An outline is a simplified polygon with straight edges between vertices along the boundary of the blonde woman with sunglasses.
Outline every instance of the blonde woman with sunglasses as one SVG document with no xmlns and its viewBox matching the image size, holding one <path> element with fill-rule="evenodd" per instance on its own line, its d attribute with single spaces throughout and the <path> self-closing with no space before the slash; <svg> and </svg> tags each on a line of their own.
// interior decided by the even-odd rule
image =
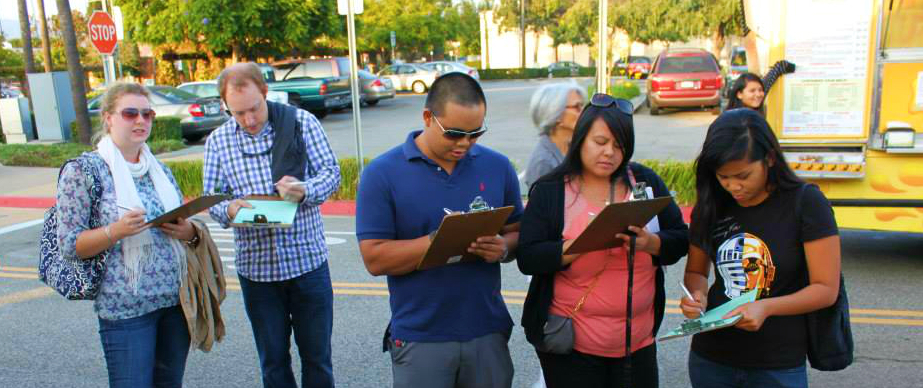
<svg viewBox="0 0 923 388">
<path fill-rule="evenodd" d="M 57 200 L 58 243 L 63 257 L 74 260 L 89 259 L 106 252 L 106 271 L 93 307 L 98 315 L 100 337 L 107 365 L 110 387 L 181 387 L 190 342 L 190 337 L 179 299 L 181 280 L 185 275 L 186 251 L 183 244 L 197 245 L 196 230 L 192 223 L 184 219 L 152 229 L 148 221 L 181 205 L 183 196 L 170 170 L 153 156 L 146 142 L 150 135 L 155 114 L 146 88 L 137 84 L 119 83 L 109 88 L 102 98 L 102 129 L 95 137 L 97 148 L 64 165 L 59 178 Z M 99 193 L 98 201 L 92 201 L 91 189 Z M 86 166 L 92 174 L 83 173 Z M 103 226 L 90 229 L 91 224 Z"/>
</svg>

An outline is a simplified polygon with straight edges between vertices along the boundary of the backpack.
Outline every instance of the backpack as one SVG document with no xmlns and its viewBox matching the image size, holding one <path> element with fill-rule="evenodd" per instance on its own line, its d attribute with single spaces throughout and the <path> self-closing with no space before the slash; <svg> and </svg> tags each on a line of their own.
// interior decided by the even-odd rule
<svg viewBox="0 0 923 388">
<path fill-rule="evenodd" d="M 69 300 L 91 300 L 95 299 L 101 285 L 105 270 L 105 262 L 109 253 L 108 249 L 94 257 L 86 259 L 66 259 L 61 255 L 58 243 L 58 223 L 55 205 L 46 211 L 40 242 L 40 254 L 38 266 L 38 276 L 40 280 Z M 102 226 L 99 208 L 99 202 L 102 195 L 102 187 L 95 168 L 83 157 L 78 157 L 65 162 L 59 171 L 59 181 L 61 171 L 70 163 L 75 163 L 80 166 L 81 170 L 90 184 L 89 194 L 91 203 L 90 228 L 94 229 Z"/>
</svg>

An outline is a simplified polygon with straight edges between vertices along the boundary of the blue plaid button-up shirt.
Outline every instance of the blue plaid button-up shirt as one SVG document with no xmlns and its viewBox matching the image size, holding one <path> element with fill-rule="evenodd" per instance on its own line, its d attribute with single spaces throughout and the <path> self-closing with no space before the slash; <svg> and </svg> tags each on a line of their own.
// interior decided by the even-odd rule
<svg viewBox="0 0 923 388">
<path fill-rule="evenodd" d="M 294 278 L 317 268 L 327 260 L 328 254 L 319 207 L 339 187 L 340 173 L 338 163 L 330 147 L 325 133 L 317 118 L 308 112 L 298 109 L 297 119 L 301 126 L 307 153 L 305 180 L 310 183 L 306 186 L 306 194 L 299 208 L 292 228 L 235 228 L 236 260 L 236 271 L 245 278 L 259 282 L 280 281 Z M 273 127 L 268 123 L 259 134 L 253 136 L 237 125 L 236 120 L 230 119 L 210 135 L 206 142 L 203 189 L 205 193 L 221 192 L 231 194 L 235 199 L 251 195 L 272 195 L 275 189 L 271 171 L 271 149 L 274 137 Z M 220 203 L 209 210 L 210 216 L 226 229 L 230 221 L 227 210 L 230 200 Z"/>
</svg>

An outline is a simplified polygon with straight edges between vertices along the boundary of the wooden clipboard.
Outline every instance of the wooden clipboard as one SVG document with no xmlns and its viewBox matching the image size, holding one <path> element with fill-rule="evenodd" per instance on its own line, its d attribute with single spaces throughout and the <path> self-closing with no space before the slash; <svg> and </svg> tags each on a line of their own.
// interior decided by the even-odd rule
<svg viewBox="0 0 923 388">
<path fill-rule="evenodd" d="M 233 227 L 252 228 L 291 228 L 300 205 L 292 202 L 288 202 L 277 196 L 261 195 L 253 195 L 242 198 L 255 207 L 251 208 L 241 208 L 229 225 Z M 258 222 L 252 217 L 257 214 L 262 215 L 266 222 Z M 273 204 L 273 206 L 261 206 L 261 204 Z"/>
<path fill-rule="evenodd" d="M 429 248 L 417 266 L 417 270 L 424 270 L 459 262 L 478 260 L 483 260 L 480 256 L 466 252 L 470 244 L 480 237 L 497 235 L 505 225 L 514 207 L 508 206 L 486 211 L 467 213 L 452 214 L 444 217 Z"/>
<path fill-rule="evenodd" d="M 191 201 L 160 216 L 149 222 L 153 226 L 157 227 L 165 223 L 170 223 L 181 217 L 187 219 L 223 201 L 231 198 L 231 195 L 218 194 L 216 195 L 208 195 L 202 196 Z"/>
<path fill-rule="evenodd" d="M 565 255 L 589 252 L 616 247 L 622 245 L 622 241 L 614 236 L 618 233 L 624 233 L 628 231 L 628 226 L 636 226 L 643 227 L 672 201 L 672 197 L 666 196 L 647 200 L 630 201 L 610 204 L 603 209 L 577 238 L 575 242 L 564 252 Z"/>
</svg>

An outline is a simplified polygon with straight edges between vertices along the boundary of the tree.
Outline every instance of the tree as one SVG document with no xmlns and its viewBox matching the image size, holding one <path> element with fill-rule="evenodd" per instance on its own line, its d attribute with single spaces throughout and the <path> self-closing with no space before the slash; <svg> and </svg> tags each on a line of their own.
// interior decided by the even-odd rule
<svg viewBox="0 0 923 388">
<path fill-rule="evenodd" d="M 126 32 L 138 41 L 158 45 L 191 45 L 192 49 L 206 51 L 213 54 L 230 55 L 233 61 L 263 57 L 289 55 L 300 45 L 328 32 L 336 19 L 335 2 L 331 0 L 251 0 L 247 1 L 225 0 L 119 0 L 125 19 Z"/>
<path fill-rule="evenodd" d="M 716 58 L 720 58 L 727 36 L 743 34 L 743 13 L 740 0 L 683 0 L 687 3 L 686 8 L 690 10 L 694 22 L 689 24 L 693 29 L 693 35 L 709 37 L 713 43 L 713 53 Z"/>
<path fill-rule="evenodd" d="M 454 36 L 444 18 L 448 6 L 440 0 L 366 0 L 364 13 L 357 18 L 358 46 L 361 51 L 377 52 L 381 57 L 390 57 L 390 37 L 391 31 L 396 31 L 396 50 L 404 58 L 413 60 L 424 56 L 429 58 L 431 53 L 443 52 L 446 43 Z"/>
<path fill-rule="evenodd" d="M 141 65 L 139 48 L 135 42 L 129 38 L 125 38 L 119 43 L 118 54 L 118 60 L 121 65 L 124 72 L 136 77 L 140 76 L 141 72 Z"/>
<path fill-rule="evenodd" d="M 447 18 L 448 24 L 454 28 L 448 34 L 455 37 L 453 39 L 459 42 L 459 55 L 479 55 L 481 50 L 480 45 L 480 21 L 479 12 L 481 7 L 472 0 L 466 0 L 451 8 L 446 12 L 452 16 Z"/>
<path fill-rule="evenodd" d="M 21 38 L 21 46 L 23 49 L 23 56 L 25 64 L 25 73 L 35 73 L 35 64 L 33 56 L 32 47 L 31 31 L 29 23 L 27 4 L 26 0 L 18 0 Z"/>
<path fill-rule="evenodd" d="M 51 45 L 47 23 L 47 18 L 45 17 L 44 6 L 44 0 L 37 0 L 37 7 L 40 24 L 41 35 L 43 50 L 43 61 L 45 72 L 49 72 L 53 71 L 53 65 L 51 53 Z"/>
<path fill-rule="evenodd" d="M 540 35 L 550 30 L 559 24 L 560 19 L 575 2 L 575 0 L 501 0 L 494 14 L 500 25 L 502 31 L 518 30 L 520 26 L 521 10 L 521 1 L 526 1 L 524 24 L 526 30 L 533 32 L 536 49 L 533 54 L 533 63 L 538 63 L 538 47 Z"/>
<path fill-rule="evenodd" d="M 80 59 L 80 55 L 77 48 L 77 39 L 73 19 L 68 16 L 72 15 L 69 0 L 56 0 L 59 14 L 65 16 L 61 18 L 62 23 L 63 36 L 65 43 L 66 55 L 73 99 L 74 106 L 76 111 L 76 120 L 78 129 L 79 139 L 81 143 L 89 145 L 92 131 L 87 108 L 84 74 Z"/>
</svg>

